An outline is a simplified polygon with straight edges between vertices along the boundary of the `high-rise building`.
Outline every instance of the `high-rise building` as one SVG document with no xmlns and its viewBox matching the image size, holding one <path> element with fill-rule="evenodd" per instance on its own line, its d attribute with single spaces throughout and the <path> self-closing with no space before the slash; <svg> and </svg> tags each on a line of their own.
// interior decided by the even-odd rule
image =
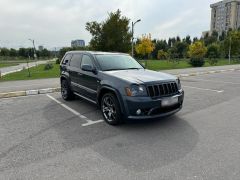
<svg viewBox="0 0 240 180">
<path fill-rule="evenodd" d="M 210 5 L 211 9 L 212 9 L 211 14 L 211 30 L 210 28 L 211 34 L 213 31 L 217 31 L 220 34 L 227 31 L 231 28 L 232 29 L 236 29 L 240 27 L 240 0 L 224 0 Z"/>
<path fill-rule="evenodd" d="M 75 40 L 71 41 L 71 47 L 85 47 L 85 41 L 83 40 Z"/>
<path fill-rule="evenodd" d="M 41 51 L 45 48 L 41 45 L 39 47 L 38 45 L 38 50 Z"/>
</svg>

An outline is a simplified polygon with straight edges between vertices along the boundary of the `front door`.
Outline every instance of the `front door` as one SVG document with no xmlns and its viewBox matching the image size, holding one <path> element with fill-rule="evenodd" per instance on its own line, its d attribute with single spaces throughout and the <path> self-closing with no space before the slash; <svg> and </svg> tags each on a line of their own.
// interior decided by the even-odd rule
<svg viewBox="0 0 240 180">
<path fill-rule="evenodd" d="M 83 92 L 84 90 L 84 95 L 93 100 L 96 101 L 97 95 L 97 88 L 98 80 L 97 75 L 92 72 L 89 72 L 81 70 L 82 72 L 81 76 L 79 76 L 79 85 L 82 86 Z M 93 59 L 88 55 L 83 54 L 81 64 L 81 68 L 82 66 L 83 65 L 87 65 L 85 64 L 91 65 L 94 69 L 95 67 L 95 65 Z"/>
</svg>

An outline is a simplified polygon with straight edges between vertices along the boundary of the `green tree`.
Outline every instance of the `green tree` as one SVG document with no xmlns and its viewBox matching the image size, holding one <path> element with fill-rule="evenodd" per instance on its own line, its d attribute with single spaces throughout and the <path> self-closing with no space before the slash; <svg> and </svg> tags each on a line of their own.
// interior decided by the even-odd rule
<svg viewBox="0 0 240 180">
<path fill-rule="evenodd" d="M 166 60 L 168 57 L 168 53 L 163 50 L 159 50 L 158 52 L 157 59 L 162 60 Z"/>
<path fill-rule="evenodd" d="M 153 42 L 155 45 L 155 47 L 152 53 L 152 57 L 155 59 L 157 59 L 158 55 L 158 52 L 161 50 L 165 51 L 166 53 L 168 49 L 168 45 L 166 41 L 167 40 L 154 40 Z"/>
<path fill-rule="evenodd" d="M 6 48 L 1 48 L 0 51 L 0 56 L 9 56 L 10 51 Z"/>
<path fill-rule="evenodd" d="M 228 32 L 228 34 L 224 41 L 224 43 L 225 55 L 228 56 L 229 51 L 229 47 L 231 47 L 231 55 L 234 56 L 240 56 L 240 31 L 239 31 L 235 30 L 237 31 L 232 31 Z"/>
<path fill-rule="evenodd" d="M 9 56 L 14 57 L 16 57 L 18 54 L 16 49 L 11 48 L 9 52 Z"/>
<path fill-rule="evenodd" d="M 154 45 L 152 41 L 151 40 L 151 36 L 150 34 L 148 35 L 143 35 L 141 39 L 140 38 L 140 43 L 136 45 L 136 49 L 135 47 L 137 53 L 148 58 L 150 53 L 154 50 Z"/>
<path fill-rule="evenodd" d="M 188 53 L 190 57 L 190 64 L 195 67 L 200 67 L 204 65 L 205 61 L 204 62 L 204 57 L 207 51 L 207 49 L 202 41 L 196 41 L 196 42 L 189 46 L 189 50 Z"/>
<path fill-rule="evenodd" d="M 130 52 L 131 46 L 131 41 L 132 33 L 131 35 L 129 24 L 130 20 L 126 17 L 121 15 L 121 11 L 117 10 L 116 12 L 113 12 L 109 14 L 109 16 L 105 22 L 99 23 L 95 21 L 86 23 L 86 30 L 89 31 L 92 36 L 92 38 L 90 42 L 90 45 L 94 50 L 111 51 L 125 52 L 126 53 Z"/>
<path fill-rule="evenodd" d="M 214 43 L 212 44 L 207 47 L 207 50 L 206 57 L 210 58 L 209 59 L 209 64 L 212 65 L 217 64 L 218 60 L 217 58 L 221 57 L 220 56 L 220 45 L 216 43 Z"/>
</svg>

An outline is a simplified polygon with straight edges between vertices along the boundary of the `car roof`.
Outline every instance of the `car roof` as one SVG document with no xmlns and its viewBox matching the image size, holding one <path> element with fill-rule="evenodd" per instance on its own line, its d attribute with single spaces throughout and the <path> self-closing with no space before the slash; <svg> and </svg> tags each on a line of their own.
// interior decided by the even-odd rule
<svg viewBox="0 0 240 180">
<path fill-rule="evenodd" d="M 93 55 L 128 55 L 130 54 L 115 52 L 108 52 L 94 51 L 69 51 L 65 54 L 79 53 L 87 53 Z"/>
</svg>

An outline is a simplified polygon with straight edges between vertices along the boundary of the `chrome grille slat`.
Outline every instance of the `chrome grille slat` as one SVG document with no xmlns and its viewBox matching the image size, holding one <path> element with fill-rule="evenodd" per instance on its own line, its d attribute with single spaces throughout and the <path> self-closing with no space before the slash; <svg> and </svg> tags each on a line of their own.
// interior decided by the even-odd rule
<svg viewBox="0 0 240 180">
<path fill-rule="evenodd" d="M 178 93 L 178 87 L 176 83 L 177 82 L 169 82 L 167 83 L 155 84 L 147 86 L 149 96 L 153 98 L 164 97 L 173 95 Z"/>
</svg>

